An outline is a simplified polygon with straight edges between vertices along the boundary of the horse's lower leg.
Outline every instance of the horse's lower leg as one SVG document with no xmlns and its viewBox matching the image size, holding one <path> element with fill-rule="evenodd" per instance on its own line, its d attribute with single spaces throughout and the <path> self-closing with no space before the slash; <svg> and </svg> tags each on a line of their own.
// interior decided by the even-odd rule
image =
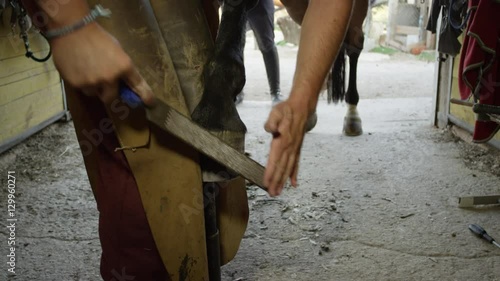
<svg viewBox="0 0 500 281">
<path fill-rule="evenodd" d="M 205 67 L 204 74 L 205 86 L 203 95 L 200 102 L 192 114 L 192 119 L 196 121 L 202 126 L 213 131 L 223 131 L 246 132 L 246 128 L 240 119 L 233 101 L 237 94 L 243 89 L 245 82 L 245 70 L 243 62 L 243 53 L 245 41 L 245 34 L 247 18 L 247 10 L 255 5 L 256 0 L 234 1 L 225 0 L 223 3 L 222 17 L 220 26 L 215 44 L 215 50 L 213 56 Z"/>
<path fill-rule="evenodd" d="M 246 128 L 239 116 L 234 103 L 234 98 L 243 89 L 245 82 L 245 70 L 243 62 L 243 55 L 247 17 L 247 11 L 256 5 L 256 0 L 246 0 L 240 1 L 224 0 L 223 4 L 221 21 L 216 40 L 214 54 L 205 66 L 204 73 L 204 91 L 201 99 L 191 116 L 193 120 L 219 137 L 238 150 L 243 151 Z M 215 174 L 230 172 L 207 157 L 201 156 L 200 163 L 204 170 L 204 178 L 208 178 L 209 171 Z"/>
<path fill-rule="evenodd" d="M 347 53 L 349 57 L 349 82 L 348 87 L 345 98 L 348 107 L 346 115 L 344 119 L 344 126 L 343 130 L 346 135 L 351 136 L 357 136 L 362 134 L 362 123 L 357 110 L 357 105 L 359 101 L 359 94 L 357 88 L 357 71 L 358 59 L 361 51 L 362 50 L 354 47 L 348 46 L 347 49 Z"/>
<path fill-rule="evenodd" d="M 346 53 L 349 57 L 349 83 L 345 98 L 348 108 L 344 121 L 344 126 L 343 130 L 346 135 L 351 136 L 357 136 L 362 134 L 362 123 L 357 110 L 357 106 L 359 101 L 359 94 L 357 88 L 357 72 L 358 60 L 364 44 L 364 34 L 362 28 L 364 19 L 366 18 L 368 6 L 368 0 L 361 0 L 356 2 L 350 24 L 345 40 L 346 44 L 345 47 Z"/>
</svg>

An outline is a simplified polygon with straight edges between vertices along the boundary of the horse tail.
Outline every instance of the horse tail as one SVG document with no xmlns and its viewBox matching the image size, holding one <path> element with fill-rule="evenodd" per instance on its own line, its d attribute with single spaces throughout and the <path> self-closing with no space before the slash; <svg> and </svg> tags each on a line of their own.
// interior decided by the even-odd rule
<svg viewBox="0 0 500 281">
<path fill-rule="evenodd" d="M 346 91 L 345 81 L 346 71 L 345 67 L 346 63 L 346 49 L 343 43 L 341 48 L 333 65 L 330 75 L 328 79 L 328 103 L 332 102 L 336 104 L 340 101 L 342 102 L 344 100 Z"/>
</svg>

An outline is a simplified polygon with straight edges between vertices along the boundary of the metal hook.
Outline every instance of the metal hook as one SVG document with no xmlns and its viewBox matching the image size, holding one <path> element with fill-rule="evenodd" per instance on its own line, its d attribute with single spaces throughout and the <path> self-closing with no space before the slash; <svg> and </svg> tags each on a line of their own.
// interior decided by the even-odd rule
<svg viewBox="0 0 500 281">
<path fill-rule="evenodd" d="M 51 50 L 49 45 L 49 51 L 46 57 L 42 58 L 38 58 L 34 56 L 33 52 L 31 51 L 28 34 L 28 30 L 30 29 L 29 18 L 25 9 L 22 5 L 18 0 L 10 0 L 9 4 L 12 7 L 13 11 L 11 19 L 11 26 L 13 34 L 15 34 L 16 22 L 19 26 L 20 30 L 20 38 L 23 40 L 26 51 L 25 56 L 37 62 L 44 62 L 48 60 L 51 56 Z"/>
</svg>

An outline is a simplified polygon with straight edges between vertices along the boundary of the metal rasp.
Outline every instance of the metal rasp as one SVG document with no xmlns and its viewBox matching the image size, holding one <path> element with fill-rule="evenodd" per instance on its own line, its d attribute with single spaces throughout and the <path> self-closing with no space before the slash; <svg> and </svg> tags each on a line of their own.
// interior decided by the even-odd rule
<svg viewBox="0 0 500 281">
<path fill-rule="evenodd" d="M 132 107 L 144 106 L 146 114 L 147 119 L 161 129 L 173 135 L 215 161 L 228 168 L 263 189 L 267 191 L 267 189 L 264 185 L 263 180 L 265 168 L 261 165 L 249 157 L 235 149 L 228 144 L 176 110 L 167 104 L 157 100 L 155 106 L 151 108 L 145 107 L 139 97 L 129 87 L 122 83 L 120 86 L 120 96 L 123 101 Z"/>
</svg>

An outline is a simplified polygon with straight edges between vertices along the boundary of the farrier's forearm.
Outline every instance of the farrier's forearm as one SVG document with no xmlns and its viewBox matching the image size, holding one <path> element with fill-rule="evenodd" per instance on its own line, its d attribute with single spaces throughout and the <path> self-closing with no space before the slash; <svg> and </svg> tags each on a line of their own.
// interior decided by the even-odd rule
<svg viewBox="0 0 500 281">
<path fill-rule="evenodd" d="M 35 16 L 36 18 L 34 22 L 42 29 L 47 30 L 64 27 L 65 26 L 71 25 L 79 21 L 87 15 L 91 11 L 86 0 L 68 0 L 64 1 L 46 0 L 24 0 L 22 1 L 31 17 Z"/>
<path fill-rule="evenodd" d="M 327 74 L 332 65 L 334 60 L 338 53 L 346 33 L 355 0 L 311 0 L 307 9 L 302 25 L 301 36 L 293 85 L 289 100 L 301 104 L 306 104 L 310 113 L 314 111 L 316 107 L 319 93 Z"/>
</svg>

